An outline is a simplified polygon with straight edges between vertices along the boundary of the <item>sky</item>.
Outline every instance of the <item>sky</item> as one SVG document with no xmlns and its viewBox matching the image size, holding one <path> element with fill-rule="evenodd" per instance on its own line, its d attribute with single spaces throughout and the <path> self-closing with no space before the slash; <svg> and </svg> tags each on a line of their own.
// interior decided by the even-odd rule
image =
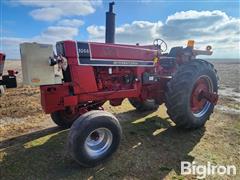
<svg viewBox="0 0 240 180">
<path fill-rule="evenodd" d="M 116 42 L 127 44 L 152 44 L 153 40 L 157 38 L 163 39 L 167 42 L 169 49 L 174 46 L 185 46 L 188 39 L 194 39 L 196 48 L 203 49 L 208 45 L 212 45 L 214 53 L 211 58 L 240 58 L 240 1 L 222 0 L 215 1 L 201 0 L 170 0 L 166 1 L 142 0 L 116 0 L 114 8 L 116 14 Z M 105 34 L 105 13 L 108 9 L 108 3 L 112 1 L 92 0 L 71 0 L 67 1 L 61 0 L 1 0 L 0 3 L 0 50 L 6 53 L 8 59 L 20 59 L 19 44 L 23 42 L 34 42 L 50 44 L 54 44 L 58 41 L 65 40 L 93 41 L 104 42 Z"/>
</svg>

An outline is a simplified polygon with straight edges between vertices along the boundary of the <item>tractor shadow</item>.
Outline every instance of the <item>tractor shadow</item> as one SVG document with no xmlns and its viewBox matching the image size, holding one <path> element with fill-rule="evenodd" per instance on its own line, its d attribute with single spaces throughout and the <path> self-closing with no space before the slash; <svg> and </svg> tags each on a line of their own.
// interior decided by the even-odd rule
<svg viewBox="0 0 240 180">
<path fill-rule="evenodd" d="M 205 132 L 205 128 L 192 131 L 188 131 L 180 130 L 173 126 L 171 121 L 167 118 L 162 118 L 157 115 L 146 119 L 142 122 L 136 123 L 136 120 L 147 115 L 146 114 L 132 111 L 117 114 L 118 118 L 125 118 L 121 123 L 123 131 L 123 136 L 122 141 L 118 150 L 109 160 L 94 168 L 82 168 L 68 155 L 66 144 L 67 140 L 68 130 L 61 130 L 58 128 L 48 129 L 26 135 L 20 138 L 21 142 L 14 143 L 15 139 L 10 142 L 5 141 L 0 147 L 5 149 L 0 150 L 4 153 L 1 164 L 1 179 L 77 179 L 86 179 L 90 178 L 105 179 L 122 179 L 126 177 L 144 179 L 162 179 L 168 175 L 171 171 L 175 171 L 180 176 L 180 161 L 188 161 L 192 162 L 194 158 L 189 154 L 198 143 Z M 127 119 L 124 117 L 130 117 Z"/>
<path fill-rule="evenodd" d="M 55 133 L 61 130 L 61 128 L 59 127 L 51 127 L 49 128 L 37 131 L 30 133 L 15 137 L 5 140 L 0 142 L 0 149 L 6 148 L 14 145 L 20 144 L 24 144 L 28 142 L 39 138 L 50 134 Z"/>
</svg>

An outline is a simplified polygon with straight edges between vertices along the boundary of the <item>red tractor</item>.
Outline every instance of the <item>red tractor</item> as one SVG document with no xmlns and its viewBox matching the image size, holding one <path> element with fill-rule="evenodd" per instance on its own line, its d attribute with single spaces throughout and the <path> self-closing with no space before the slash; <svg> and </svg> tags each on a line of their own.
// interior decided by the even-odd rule
<svg viewBox="0 0 240 180">
<path fill-rule="evenodd" d="M 206 50 L 194 50 L 194 41 L 189 41 L 187 47 L 172 47 L 169 53 L 162 53 L 166 50 L 167 45 L 163 40 L 159 39 L 155 40 L 153 45 L 148 46 L 132 45 L 114 44 L 114 16 L 112 4 L 110 4 L 110 9 L 107 13 L 106 43 L 83 42 L 77 41 L 65 41 L 57 42 L 56 47 L 57 55 L 51 58 L 49 62 L 51 66 L 58 64 L 62 69 L 63 78 L 60 84 L 40 85 L 42 107 L 45 112 L 50 114 L 54 122 L 58 125 L 65 128 L 71 128 L 68 139 L 68 147 L 74 159 L 83 166 L 92 167 L 98 164 L 117 150 L 121 137 L 122 132 L 121 127 L 116 117 L 110 113 L 103 110 L 102 105 L 108 100 L 112 106 L 120 106 L 122 102 L 126 97 L 132 105 L 139 111 L 155 110 L 164 102 L 167 108 L 167 113 L 177 126 L 183 128 L 198 128 L 204 125 L 212 113 L 218 97 L 217 93 L 218 89 L 218 78 L 213 65 L 206 61 L 201 59 L 196 59 L 196 55 L 211 55 L 212 53 L 210 45 Z"/>
<path fill-rule="evenodd" d="M 17 87 L 17 83 L 15 74 L 18 73 L 12 70 L 8 70 L 8 75 L 3 75 L 3 72 L 6 55 L 5 54 L 0 52 L 0 79 L 1 77 L 0 82 L 0 97 L 4 92 L 4 86 L 6 86 L 6 88 L 13 88 Z"/>
</svg>

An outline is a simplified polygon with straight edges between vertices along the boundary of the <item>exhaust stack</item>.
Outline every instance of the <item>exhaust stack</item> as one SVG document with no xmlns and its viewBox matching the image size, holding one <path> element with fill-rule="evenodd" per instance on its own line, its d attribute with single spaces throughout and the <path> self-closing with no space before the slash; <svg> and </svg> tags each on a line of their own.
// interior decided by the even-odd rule
<svg viewBox="0 0 240 180">
<path fill-rule="evenodd" d="M 113 5 L 116 3 L 112 2 L 110 3 L 109 4 L 109 10 L 110 11 L 106 12 L 106 23 L 105 38 L 105 43 L 115 43 L 115 13 L 113 11 Z"/>
</svg>

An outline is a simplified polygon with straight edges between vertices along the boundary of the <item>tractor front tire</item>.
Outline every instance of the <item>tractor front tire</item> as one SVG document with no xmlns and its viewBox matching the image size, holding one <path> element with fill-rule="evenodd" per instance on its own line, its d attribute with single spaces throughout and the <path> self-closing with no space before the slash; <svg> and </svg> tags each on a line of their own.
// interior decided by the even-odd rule
<svg viewBox="0 0 240 180">
<path fill-rule="evenodd" d="M 117 149 L 119 145 L 122 133 L 121 127 L 116 117 L 110 113 L 103 111 L 97 110 L 93 110 L 84 114 L 77 119 L 73 124 L 70 131 L 68 138 L 68 148 L 74 160 L 84 167 L 93 167 L 97 165 L 103 161 L 111 156 Z"/>
<path fill-rule="evenodd" d="M 217 73 L 213 65 L 203 60 L 196 59 L 184 64 L 179 67 L 171 80 L 167 83 L 166 100 L 165 104 L 167 108 L 167 112 L 170 117 L 175 123 L 177 127 L 181 127 L 187 129 L 198 128 L 204 125 L 209 118 L 212 113 L 215 105 L 203 98 L 199 99 L 199 93 L 203 90 L 212 93 L 217 93 L 218 89 L 218 78 Z"/>
<path fill-rule="evenodd" d="M 71 127 L 73 123 L 80 115 L 79 113 L 73 114 L 67 112 L 67 110 L 62 110 L 58 111 L 51 113 L 51 118 L 55 124 L 59 125 L 58 126 L 63 128 L 66 129 Z"/>
<path fill-rule="evenodd" d="M 141 112 L 148 111 L 154 111 L 158 109 L 159 105 L 157 104 L 156 103 L 154 99 L 144 100 L 146 101 L 141 101 L 135 98 L 130 98 L 128 99 L 131 105 L 136 108 L 136 110 Z"/>
</svg>

